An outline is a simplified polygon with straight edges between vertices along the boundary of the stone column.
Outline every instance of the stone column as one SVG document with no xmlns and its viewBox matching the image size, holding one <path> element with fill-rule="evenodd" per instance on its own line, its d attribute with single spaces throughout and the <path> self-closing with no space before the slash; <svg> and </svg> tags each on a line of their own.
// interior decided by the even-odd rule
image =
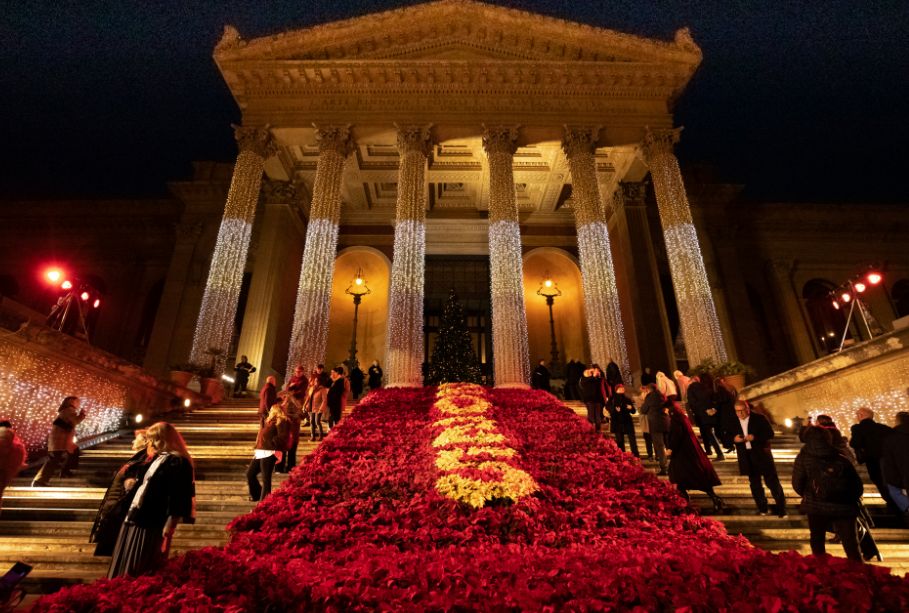
<svg viewBox="0 0 909 613">
<path fill-rule="evenodd" d="M 489 193 L 489 252 L 490 262 L 493 352 L 496 386 L 501 387 L 527 387 L 530 377 L 530 369 L 526 312 L 524 302 L 521 240 L 513 172 L 513 156 L 516 149 L 517 127 L 507 126 L 495 126 L 484 129 L 483 144 L 488 158 L 490 182 Z"/>
<path fill-rule="evenodd" d="M 650 167 L 665 241 L 670 269 L 689 365 L 695 366 L 708 357 L 718 362 L 726 361 L 727 354 L 711 290 L 677 159 L 672 150 L 679 137 L 679 130 L 647 131 L 643 145 L 645 160 Z"/>
<path fill-rule="evenodd" d="M 302 365 L 306 373 L 311 372 L 324 358 L 328 332 L 330 303 L 340 215 L 342 178 L 345 161 L 350 152 L 349 125 L 341 126 L 316 126 L 316 134 L 319 144 L 319 154 L 313 188 L 312 201 L 300 273 L 286 376 L 290 377 L 296 365 Z"/>
<path fill-rule="evenodd" d="M 263 186 L 265 206 L 248 297 L 238 344 L 237 355 L 247 355 L 251 363 L 257 367 L 257 372 L 250 376 L 249 389 L 257 389 L 268 375 L 273 374 L 274 348 L 278 324 L 279 306 L 284 280 L 292 274 L 295 279 L 298 273 L 295 266 L 291 265 L 289 258 L 295 242 L 303 238 L 296 228 L 303 226 L 293 209 L 295 198 L 295 187 L 291 182 L 266 180 Z M 299 262 L 298 256 L 293 259 Z"/>
<path fill-rule="evenodd" d="M 429 149 L 430 125 L 399 126 L 397 143 L 400 159 L 397 197 L 393 260 L 389 294 L 385 376 L 388 386 L 421 386 L 424 355 L 423 320 L 425 261 L 425 221 L 426 193 L 425 174 Z"/>
<path fill-rule="evenodd" d="M 804 304 L 796 289 L 793 278 L 797 265 L 793 260 L 771 260 L 768 265 L 776 300 L 779 307 L 779 312 L 782 317 L 782 323 L 789 329 L 780 334 L 789 344 L 793 357 L 797 360 L 797 364 L 805 364 L 816 359 L 821 356 L 817 346 L 814 341 L 814 333 L 804 308 Z"/>
<path fill-rule="evenodd" d="M 566 126 L 563 147 L 567 157 L 572 178 L 572 200 L 574 207 L 587 323 L 592 359 L 603 367 L 612 359 L 618 364 L 626 381 L 631 381 L 631 376 L 609 235 L 597 182 L 594 150 L 599 131 L 599 127 L 572 127 Z"/>
<path fill-rule="evenodd" d="M 251 128 L 235 126 L 235 136 L 240 151 L 236 161 L 233 176 L 211 262 L 193 340 L 190 361 L 199 364 L 208 364 L 211 360 L 211 351 L 219 352 L 216 361 L 217 375 L 222 371 L 234 329 L 234 323 L 255 212 L 257 205 L 265 160 L 276 152 L 276 147 L 268 128 Z"/>
</svg>

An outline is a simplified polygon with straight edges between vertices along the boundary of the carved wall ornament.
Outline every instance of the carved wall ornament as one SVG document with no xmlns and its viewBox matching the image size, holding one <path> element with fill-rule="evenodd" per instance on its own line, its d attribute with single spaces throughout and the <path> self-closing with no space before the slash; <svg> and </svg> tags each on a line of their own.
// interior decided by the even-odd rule
<svg viewBox="0 0 909 613">
<path fill-rule="evenodd" d="M 275 141 L 271 134 L 270 126 L 258 127 L 246 127 L 232 124 L 234 131 L 234 135 L 240 152 L 249 151 L 258 155 L 266 159 L 277 153 L 278 149 Z"/>
<path fill-rule="evenodd" d="M 484 150 L 488 153 L 506 152 L 513 155 L 517 149 L 517 141 L 519 134 L 519 126 L 496 125 L 490 126 L 483 125 L 483 131 L 482 142 Z"/>
<path fill-rule="evenodd" d="M 331 150 L 336 152 L 345 158 L 355 150 L 355 144 L 350 137 L 351 124 L 341 124 L 337 125 L 325 124 L 313 124 L 320 152 Z"/>
<path fill-rule="evenodd" d="M 397 148 L 401 155 L 413 151 L 419 151 L 425 156 L 429 155 L 432 149 L 431 136 L 431 132 L 432 124 L 412 125 L 403 125 L 395 124 L 397 131 Z"/>
<path fill-rule="evenodd" d="M 680 140 L 680 135 L 683 128 L 659 129 L 652 129 L 647 126 L 644 138 L 642 142 L 642 152 L 648 164 L 658 155 L 673 152 L 675 144 Z"/>
<path fill-rule="evenodd" d="M 579 154 L 588 154 L 592 155 L 596 146 L 600 130 L 600 126 L 573 126 L 565 125 L 562 146 L 564 152 L 569 159 L 574 155 Z"/>
</svg>

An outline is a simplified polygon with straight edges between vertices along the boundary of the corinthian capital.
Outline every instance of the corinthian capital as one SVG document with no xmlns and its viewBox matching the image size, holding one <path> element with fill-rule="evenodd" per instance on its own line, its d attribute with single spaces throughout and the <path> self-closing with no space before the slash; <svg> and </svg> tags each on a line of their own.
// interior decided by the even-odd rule
<svg viewBox="0 0 909 613">
<path fill-rule="evenodd" d="M 353 146 L 350 136 L 351 124 L 335 125 L 319 125 L 313 124 L 320 153 L 324 151 L 334 151 L 345 157 L 351 153 Z"/>
<path fill-rule="evenodd" d="M 656 155 L 663 153 L 672 153 L 675 145 L 679 140 L 682 128 L 659 129 L 653 130 L 648 127 L 642 142 L 642 149 L 645 160 L 649 161 Z"/>
<path fill-rule="evenodd" d="M 247 151 L 253 152 L 265 159 L 269 158 L 277 152 L 277 146 L 271 134 L 269 126 L 259 127 L 247 127 L 236 125 L 231 125 L 234 129 L 234 135 L 240 152 Z"/>
<path fill-rule="evenodd" d="M 519 135 L 519 126 L 504 126 L 500 125 L 492 126 L 484 126 L 484 130 L 482 138 L 483 147 L 487 154 L 494 153 L 505 153 L 514 154 L 517 148 L 517 139 Z"/>
<path fill-rule="evenodd" d="M 293 183 L 289 181 L 282 181 L 274 180 L 264 177 L 262 184 L 262 192 L 264 199 L 267 204 L 289 204 L 294 201 L 296 193 L 295 187 Z"/>
<path fill-rule="evenodd" d="M 399 154 L 403 154 L 407 152 L 418 151 L 425 155 L 429 154 L 431 144 L 430 141 L 432 124 L 414 125 L 401 125 L 395 124 L 397 131 L 397 147 Z"/>
<path fill-rule="evenodd" d="M 601 127 L 599 126 L 570 126 L 566 125 L 564 128 L 564 134 L 562 147 L 566 155 L 570 158 L 578 154 L 591 153 L 594 151 Z"/>
</svg>

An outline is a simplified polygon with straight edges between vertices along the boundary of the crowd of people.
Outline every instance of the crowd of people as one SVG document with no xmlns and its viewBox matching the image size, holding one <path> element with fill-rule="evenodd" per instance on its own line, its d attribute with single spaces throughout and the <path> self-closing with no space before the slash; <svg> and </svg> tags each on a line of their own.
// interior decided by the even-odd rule
<svg viewBox="0 0 909 613">
<path fill-rule="evenodd" d="M 619 448 L 641 458 L 633 415 L 639 413 L 646 454 L 686 500 L 692 490 L 702 491 L 711 499 L 715 513 L 729 511 L 714 489 L 721 484 L 710 455 L 718 462 L 735 453 L 740 474 L 747 477 L 758 513 L 787 517 L 788 506 L 771 451 L 775 431 L 769 417 L 758 411 L 723 379 L 714 380 L 707 374 L 689 377 L 676 370 L 671 378 L 660 372 L 643 372 L 641 393 L 636 398 L 625 385 L 619 368 L 611 359 L 605 370 L 595 363 L 577 371 L 577 363 L 567 365 L 566 393 L 584 402 L 591 427 L 600 433 L 605 423 Z M 856 466 L 863 464 L 890 512 L 909 524 L 909 412 L 897 413 L 895 428 L 875 421 L 872 409 L 861 407 L 847 439 L 828 415 L 818 415 L 798 432 L 803 445 L 793 464 L 792 487 L 801 498 L 800 511 L 807 516 L 812 554 L 824 554 L 829 532 L 853 560 L 882 559 L 869 531 L 873 524 L 862 502 L 864 488 Z M 194 462 L 181 435 L 173 425 L 162 421 L 135 433 L 132 456 L 117 471 L 102 500 L 88 540 L 96 545 L 95 555 L 112 557 L 108 576 L 137 575 L 159 567 L 166 561 L 177 524 L 195 521 Z M 246 473 L 250 500 L 259 502 L 271 493 L 273 472 L 293 470 L 302 428 L 308 428 L 311 442 L 320 440 L 340 422 L 348 398 L 360 394 L 363 380 L 356 381 L 340 365 L 326 372 L 321 364 L 307 375 L 299 365 L 280 391 L 275 376 L 267 376 L 259 394 L 259 426 L 254 452 Z M 74 429 L 87 417 L 78 396 L 64 398 L 47 438 L 47 456 L 31 485 L 42 486 L 65 473 L 75 449 Z M 0 420 L 0 509 L 3 491 L 25 464 L 27 450 L 8 420 Z M 542 359 L 533 377 L 534 388 L 549 391 L 550 374 Z M 367 371 L 370 390 L 382 387 L 382 370 L 376 361 Z M 239 365 L 248 374 L 256 370 L 244 358 Z M 768 489 L 775 504 L 771 509 L 767 496 Z M 241 394 L 249 379 L 236 389 Z"/>
</svg>

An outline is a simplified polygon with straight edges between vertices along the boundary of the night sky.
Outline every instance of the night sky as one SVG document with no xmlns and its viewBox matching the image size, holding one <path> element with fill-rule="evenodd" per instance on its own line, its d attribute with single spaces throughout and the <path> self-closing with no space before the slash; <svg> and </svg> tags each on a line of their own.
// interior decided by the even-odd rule
<svg viewBox="0 0 909 613">
<path fill-rule="evenodd" d="M 898 0 L 776 2 L 756 1 L 499 0 L 495 3 L 668 41 L 677 28 L 688 25 L 705 58 L 677 108 L 677 123 L 686 126 L 678 152 L 682 163 L 712 166 L 719 180 L 745 183 L 747 197 L 758 200 L 909 202 L 909 2 Z M 235 24 L 245 39 L 410 4 L 401 0 L 187 1 L 122 0 L 115 2 L 8 2 L 0 15 L 0 35 L 5 44 L 0 59 L 0 146 L 4 158 L 0 181 L 0 198 L 151 196 L 165 193 L 165 181 L 189 177 L 192 159 L 232 160 L 236 152 L 229 125 L 241 117 L 211 57 L 225 23 Z"/>
</svg>

